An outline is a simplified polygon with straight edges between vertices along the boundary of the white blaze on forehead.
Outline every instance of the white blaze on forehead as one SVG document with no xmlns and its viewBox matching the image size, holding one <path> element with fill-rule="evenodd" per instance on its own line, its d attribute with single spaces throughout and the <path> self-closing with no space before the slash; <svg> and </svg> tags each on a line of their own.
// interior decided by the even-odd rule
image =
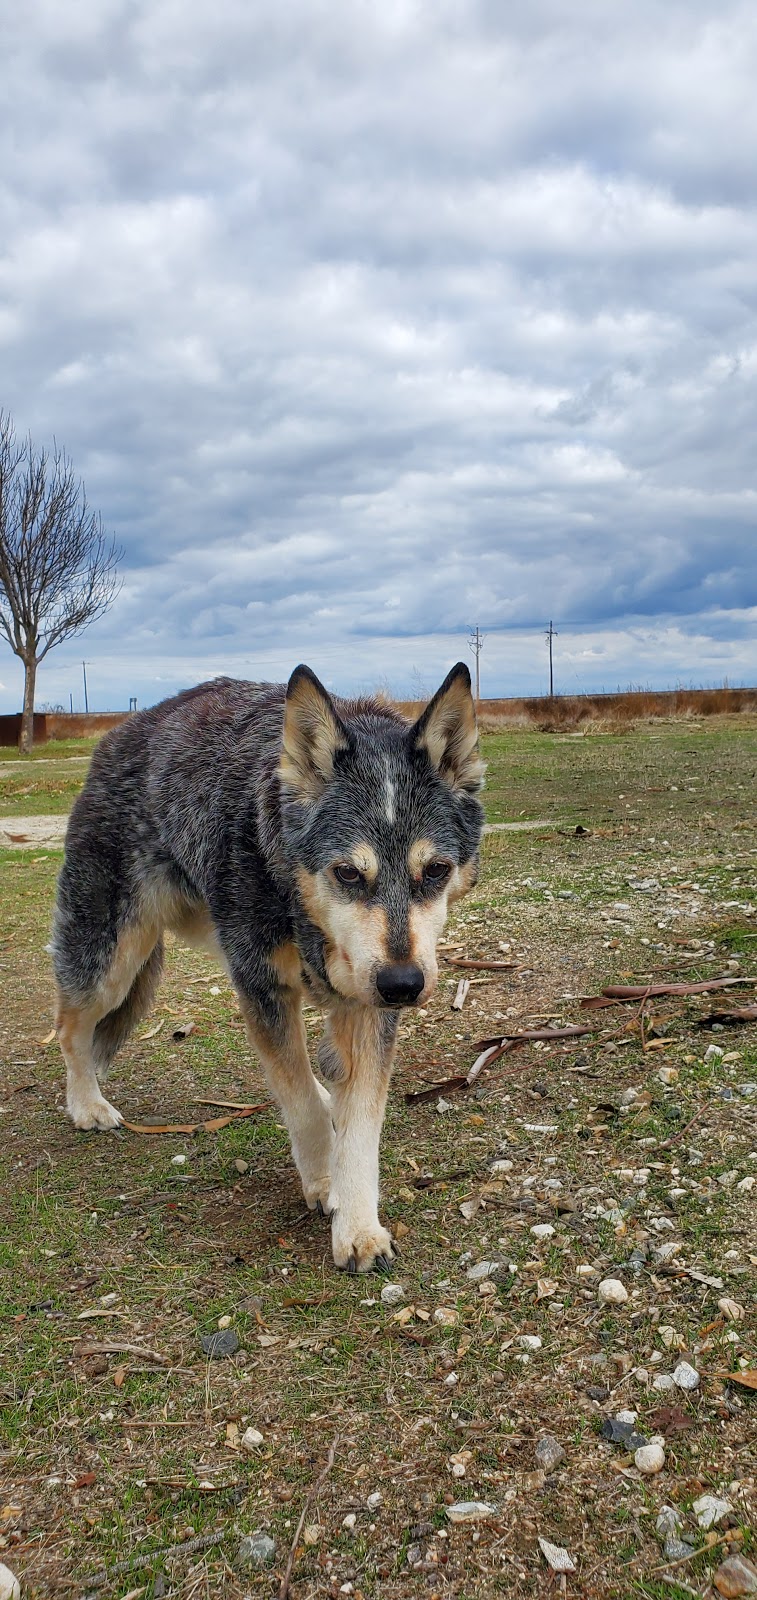
<svg viewBox="0 0 757 1600">
<path fill-rule="evenodd" d="M 396 814 L 395 807 L 395 787 L 391 776 L 389 756 L 385 756 L 385 775 L 384 792 L 385 812 L 386 820 L 390 825 L 394 823 Z"/>
</svg>

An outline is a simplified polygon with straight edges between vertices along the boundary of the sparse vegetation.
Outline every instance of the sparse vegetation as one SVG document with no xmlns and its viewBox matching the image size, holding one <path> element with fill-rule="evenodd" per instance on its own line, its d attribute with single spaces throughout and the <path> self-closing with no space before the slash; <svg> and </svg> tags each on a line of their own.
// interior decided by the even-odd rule
<svg viewBox="0 0 757 1600">
<path fill-rule="evenodd" d="M 0 1051 L 6 1163 L 0 1214 L 2 1559 L 22 1578 L 25 1600 L 93 1592 L 93 1579 L 120 1567 L 96 1594 L 242 1598 L 276 1593 L 304 1501 L 338 1436 L 334 1465 L 309 1513 L 294 1565 L 292 1600 L 338 1596 L 346 1583 L 367 1600 L 543 1596 L 551 1584 L 537 1536 L 567 1547 L 577 1567 L 566 1594 L 593 1600 L 702 1594 L 728 1549 L 752 1549 L 754 1395 L 717 1374 L 756 1366 L 757 1242 L 753 1197 L 737 1186 L 756 1172 L 754 1104 L 740 1087 L 757 1079 L 757 1025 L 710 1032 L 697 1025 L 711 1010 L 754 999 L 754 981 L 714 996 L 666 997 L 640 1008 L 583 1014 L 578 999 L 610 982 L 684 981 L 757 973 L 757 823 L 753 805 L 757 726 L 748 717 L 583 739 L 513 732 L 487 738 L 490 820 L 543 823 L 532 831 L 488 834 L 481 885 L 460 908 L 449 936 L 469 955 L 513 960 L 512 972 L 478 973 L 461 1014 L 448 1009 L 459 974 L 448 968 L 428 1010 L 405 1019 L 384 1144 L 384 1212 L 400 1239 L 404 1306 L 382 1305 L 382 1278 L 348 1279 L 332 1271 L 326 1225 L 305 1213 L 275 1108 L 212 1135 L 76 1135 L 61 1116 L 61 1063 L 49 1033 L 49 980 L 44 950 L 59 854 L 34 848 L 0 855 L 2 890 Z M 211 1112 L 198 1101 L 265 1098 L 226 977 L 199 955 L 172 946 L 157 1010 L 114 1066 L 112 1094 L 131 1119 L 195 1120 Z M 468 1095 L 407 1107 L 402 1092 L 467 1069 L 481 1036 L 589 1015 L 597 1032 L 573 1043 L 531 1045 L 501 1059 Z M 4 773 L 0 815 L 67 804 L 85 770 L 56 762 Z M 666 1468 L 650 1480 L 600 1434 L 602 1418 L 630 1405 L 644 1436 L 665 1436 Z M 682 1569 L 666 1569 L 654 1522 L 663 1503 L 675 1504 L 698 1553 Z M 231 1361 L 206 1362 L 197 1341 L 228 1315 L 241 1344 Z M 690 1510 L 702 1492 L 724 1494 L 732 1508 L 708 1545 Z M 650 1381 L 685 1355 L 702 1374 L 698 1391 L 658 1393 Z M 276 1541 L 272 1569 L 239 1569 L 240 1539 L 261 1529 Z M 448 1502 L 477 1498 L 497 1507 L 492 1522 L 452 1527 Z M 566 1459 L 545 1479 L 533 1457 L 541 1433 L 558 1437 Z M 86 1354 L 91 1345 L 119 1341 L 157 1351 L 167 1366 L 123 1353 Z M 607 1275 L 625 1282 L 628 1304 L 600 1308 L 595 1287 Z M 500 1263 L 483 1294 L 466 1269 L 483 1259 Z M 238 1443 L 250 1423 L 264 1434 L 264 1447 L 250 1455 Z M 175 1044 L 171 1026 L 191 1015 L 197 1032 Z M 684 1270 L 654 1252 L 677 1240 Z M 734 1321 L 717 1307 L 725 1295 L 745 1311 Z M 556 1231 L 542 1240 L 530 1230 L 545 1221 Z M 459 1207 L 481 1202 L 467 1222 Z"/>
</svg>

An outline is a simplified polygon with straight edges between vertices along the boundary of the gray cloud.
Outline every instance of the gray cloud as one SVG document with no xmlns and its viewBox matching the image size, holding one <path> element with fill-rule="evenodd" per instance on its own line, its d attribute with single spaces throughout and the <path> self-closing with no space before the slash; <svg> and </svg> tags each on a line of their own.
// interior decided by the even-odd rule
<svg viewBox="0 0 757 1600">
<path fill-rule="evenodd" d="M 282 676 L 304 655 L 342 688 L 380 678 L 410 688 L 414 670 L 434 680 L 463 650 L 467 625 L 482 621 L 490 692 L 543 688 L 542 625 L 554 615 L 576 688 L 641 680 L 757 678 L 754 439 L 757 350 L 754 280 L 757 20 L 746 5 L 646 0 L 630 9 L 589 0 L 511 8 L 469 0 L 369 5 L 299 0 L 275 13 L 251 0 L 110 0 L 61 8 L 35 0 L 16 18 L 2 70 L 13 135 L 0 169 L 0 330 L 5 404 L 40 440 L 58 435 L 126 549 L 124 591 L 114 611 L 83 640 L 101 704 L 130 692 L 148 700 L 215 670 Z M 39 696 L 62 700 L 78 683 L 73 649 L 46 665 Z M 1 707 L 18 697 L 16 664 L 3 658 Z"/>
</svg>

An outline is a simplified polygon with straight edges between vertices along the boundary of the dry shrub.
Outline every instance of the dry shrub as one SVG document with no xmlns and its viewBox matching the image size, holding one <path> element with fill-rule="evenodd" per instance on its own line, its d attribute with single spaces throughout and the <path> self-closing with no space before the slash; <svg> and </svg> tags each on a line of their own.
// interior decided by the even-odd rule
<svg viewBox="0 0 757 1600">
<path fill-rule="evenodd" d="M 622 693 L 486 699 L 481 702 L 479 720 L 483 733 L 495 733 L 521 729 L 555 733 L 578 731 L 591 732 L 629 732 L 638 723 L 656 720 L 686 719 L 757 712 L 757 689 L 724 686 L 708 689 L 678 688 L 671 691 L 632 689 Z M 397 702 L 399 709 L 413 720 L 419 715 L 425 703 L 421 701 Z"/>
</svg>

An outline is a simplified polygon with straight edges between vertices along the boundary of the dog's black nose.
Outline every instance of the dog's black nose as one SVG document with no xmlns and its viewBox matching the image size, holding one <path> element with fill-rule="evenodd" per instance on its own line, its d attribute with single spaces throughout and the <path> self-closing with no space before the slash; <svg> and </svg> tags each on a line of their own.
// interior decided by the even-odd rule
<svg viewBox="0 0 757 1600">
<path fill-rule="evenodd" d="M 380 995 L 387 1004 L 397 1006 L 410 1006 L 417 1000 L 424 987 L 424 975 L 418 967 L 409 963 L 386 965 L 379 970 L 376 977 L 376 984 Z"/>
</svg>

